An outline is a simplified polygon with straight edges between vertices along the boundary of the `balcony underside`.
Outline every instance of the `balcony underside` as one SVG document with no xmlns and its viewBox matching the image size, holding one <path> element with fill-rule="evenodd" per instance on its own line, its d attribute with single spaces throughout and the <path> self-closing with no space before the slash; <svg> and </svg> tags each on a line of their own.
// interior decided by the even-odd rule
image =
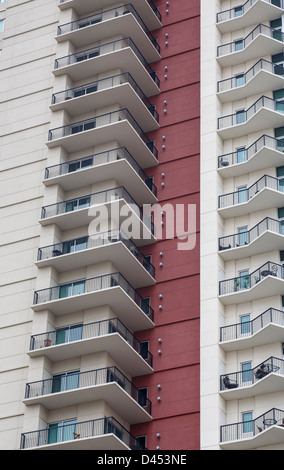
<svg viewBox="0 0 284 470">
<path fill-rule="evenodd" d="M 253 335 L 244 337 L 229 341 L 224 341 L 219 343 L 220 347 L 226 352 L 237 351 L 273 343 L 279 342 L 283 343 L 284 339 L 284 327 L 271 323 L 266 326 L 254 334 Z"/>
<path fill-rule="evenodd" d="M 113 434 L 105 434 L 100 436 L 90 437 L 83 438 L 60 442 L 33 447 L 28 448 L 27 450 L 99 450 L 97 451 L 106 450 L 112 450 L 116 451 L 123 450 L 121 451 L 129 450 L 129 448 L 123 441 L 118 438 Z"/>
<path fill-rule="evenodd" d="M 258 1 L 248 9 L 244 15 L 237 17 L 221 22 L 217 23 L 218 29 L 222 34 L 239 30 L 245 28 L 254 24 L 260 24 L 266 21 L 270 21 L 279 18 L 283 12 L 281 8 L 263 1 Z"/>
<path fill-rule="evenodd" d="M 132 347 L 119 333 L 106 334 L 107 335 L 84 339 L 76 341 L 70 342 L 29 351 L 28 354 L 31 358 L 44 356 L 53 362 L 64 360 L 95 353 L 105 351 L 126 371 L 133 377 L 151 374 L 153 373 L 153 369 Z"/>
<path fill-rule="evenodd" d="M 274 373 L 271 373 L 267 376 L 257 381 L 253 384 L 249 384 L 246 386 L 242 386 L 234 389 L 226 390 L 221 391 L 220 394 L 224 400 L 239 400 L 249 398 L 256 396 L 272 393 L 282 392 L 284 384 L 284 379 L 283 375 L 278 375 Z"/>
<path fill-rule="evenodd" d="M 279 444 L 283 444 L 284 436 L 284 428 L 280 426 L 272 426 L 267 428 L 255 436 L 245 438 L 233 441 L 229 441 L 220 443 L 220 446 L 225 450 L 251 450 L 260 447 Z"/>
<path fill-rule="evenodd" d="M 258 59 L 259 57 L 263 57 L 276 54 L 282 52 L 283 48 L 283 43 L 278 40 L 260 33 L 257 37 L 250 42 L 248 46 L 241 50 L 232 52 L 221 56 L 216 58 L 221 67 L 227 67 L 235 65 L 255 59 Z"/>
<path fill-rule="evenodd" d="M 219 300 L 225 305 L 239 304 L 241 303 L 250 302 L 262 298 L 275 296 L 283 294 L 284 284 L 284 280 L 268 275 L 267 277 L 262 279 L 251 288 L 243 289 L 238 291 L 223 295 L 219 295 Z"/>
<path fill-rule="evenodd" d="M 161 58 L 159 53 L 137 21 L 131 12 L 130 14 L 123 15 L 88 26 L 71 31 L 60 35 L 55 38 L 60 43 L 69 39 L 76 48 L 82 48 L 86 47 L 90 44 L 105 40 L 109 38 L 118 36 L 123 32 L 124 37 L 130 37 L 135 44 L 139 45 L 139 49 L 142 54 L 149 64 L 159 61 Z"/>
<path fill-rule="evenodd" d="M 64 254 L 43 260 L 36 263 L 39 268 L 49 266 L 51 266 L 59 272 L 64 272 L 76 269 L 110 260 L 119 272 L 127 279 L 131 280 L 131 285 L 135 288 L 142 287 L 155 284 L 155 280 L 137 259 L 135 255 L 131 253 L 131 246 L 129 250 L 121 240 L 113 243 L 109 243 L 105 245 L 91 248 L 67 254 Z"/>
<path fill-rule="evenodd" d="M 273 232 L 268 230 L 247 245 L 243 244 L 237 247 L 219 251 L 219 254 L 224 261 L 231 261 L 253 256 L 262 253 L 270 252 L 272 249 L 279 251 L 283 249 L 284 243 L 284 238 L 282 234 Z"/>
<path fill-rule="evenodd" d="M 138 164 L 143 168 L 148 168 L 158 164 L 157 160 L 154 155 L 137 133 L 127 119 L 122 120 L 98 127 L 75 134 L 73 134 L 51 140 L 46 143 L 49 148 L 61 146 L 65 149 L 67 153 L 77 152 L 86 149 L 112 141 L 116 141 L 120 147 L 126 147 L 130 153 L 134 156 Z"/>
<path fill-rule="evenodd" d="M 131 114 L 142 129 L 145 132 L 153 131 L 158 129 L 159 125 L 155 118 L 142 101 L 129 83 L 124 83 L 119 85 L 104 89 L 91 93 L 86 94 L 80 97 L 65 100 L 50 107 L 52 111 L 65 110 L 72 117 L 82 115 L 86 113 L 92 112 L 96 109 L 112 106 L 115 104 L 119 105 L 122 109 L 126 108 Z"/>
<path fill-rule="evenodd" d="M 284 194 L 283 192 L 268 188 L 263 188 L 265 189 L 260 190 L 256 195 L 252 196 L 248 202 L 246 202 L 218 209 L 219 214 L 225 219 L 236 217 L 247 214 L 252 212 L 264 210 L 274 208 L 282 207 L 284 203 Z"/>
<path fill-rule="evenodd" d="M 220 92 L 217 95 L 222 103 L 231 102 L 247 98 L 249 96 L 253 95 L 262 94 L 268 91 L 281 89 L 283 86 L 283 77 L 264 70 L 260 70 L 257 74 L 244 85 L 237 87 L 232 88 L 228 90 Z"/>
<path fill-rule="evenodd" d="M 75 82 L 80 80 L 81 81 L 100 74 L 105 74 L 113 70 L 119 71 L 123 73 L 130 73 L 130 74 L 141 89 L 142 89 L 146 96 L 151 96 L 159 94 L 160 92 L 159 88 L 150 75 L 142 63 L 131 48 L 132 47 L 126 47 L 112 52 L 106 53 L 99 56 L 75 63 L 57 68 L 53 70 L 54 76 L 60 76 L 66 74 Z"/>
<path fill-rule="evenodd" d="M 32 305 L 32 309 L 37 312 L 44 311 L 49 311 L 58 316 L 73 313 L 106 305 L 109 306 L 125 325 L 133 331 L 138 331 L 153 328 L 154 324 L 149 317 L 141 309 L 131 297 L 120 287 L 116 286 L 87 293 L 50 301 L 39 304 Z"/>
<path fill-rule="evenodd" d="M 263 107 L 258 111 L 250 118 L 246 121 L 242 123 L 232 126 L 217 130 L 218 134 L 223 140 L 232 139 L 256 132 L 259 132 L 266 129 L 281 127 L 283 123 L 284 119 L 284 114 L 280 112 Z"/>
<path fill-rule="evenodd" d="M 283 152 L 278 150 L 265 147 L 263 147 L 245 162 L 244 162 L 218 168 L 218 171 L 223 178 L 229 178 L 244 175 L 257 170 L 263 170 L 270 167 L 278 167 L 284 164 L 284 148 Z"/>
</svg>

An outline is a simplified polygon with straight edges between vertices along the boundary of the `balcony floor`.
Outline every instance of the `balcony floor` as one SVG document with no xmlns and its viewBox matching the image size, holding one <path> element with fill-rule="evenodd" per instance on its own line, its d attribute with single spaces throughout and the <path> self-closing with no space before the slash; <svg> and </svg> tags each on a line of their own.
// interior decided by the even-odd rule
<svg viewBox="0 0 284 470">
<path fill-rule="evenodd" d="M 253 256 L 262 253 L 264 253 L 276 250 L 282 250 L 284 242 L 284 238 L 282 234 L 276 233 L 268 230 L 250 243 L 246 245 L 242 245 L 238 247 L 219 251 L 219 254 L 224 261 L 230 261 L 244 258 Z"/>
<path fill-rule="evenodd" d="M 279 375 L 274 373 L 272 373 L 264 378 L 257 381 L 252 385 L 243 386 L 234 389 L 226 390 L 221 391 L 220 394 L 225 401 L 232 400 L 238 400 L 250 398 L 261 395 L 275 393 L 283 391 L 284 381 L 283 375 Z"/>
<path fill-rule="evenodd" d="M 221 448 L 225 450 L 249 450 L 256 449 L 260 447 L 279 444 L 283 444 L 284 436 L 284 428 L 279 426 L 271 426 L 261 432 L 255 436 L 245 438 L 233 441 L 229 441 L 220 443 Z"/>
<path fill-rule="evenodd" d="M 113 434 L 106 434 L 99 436 L 94 436 L 66 441 L 50 444 L 43 445 L 35 447 L 28 448 L 25 450 L 90 450 L 108 450 L 121 451 L 129 450 L 129 447 Z"/>
<path fill-rule="evenodd" d="M 223 295 L 219 295 L 219 300 L 225 305 L 238 304 L 252 301 L 266 297 L 270 297 L 283 294 L 284 280 L 269 275 L 256 284 L 251 288 L 245 289 L 227 294 Z"/>
<path fill-rule="evenodd" d="M 253 335 L 229 341 L 224 341 L 219 343 L 220 347 L 226 352 L 237 351 L 255 347 L 278 342 L 284 343 L 284 325 L 282 326 L 270 323 L 266 326 L 258 331 Z"/>
</svg>

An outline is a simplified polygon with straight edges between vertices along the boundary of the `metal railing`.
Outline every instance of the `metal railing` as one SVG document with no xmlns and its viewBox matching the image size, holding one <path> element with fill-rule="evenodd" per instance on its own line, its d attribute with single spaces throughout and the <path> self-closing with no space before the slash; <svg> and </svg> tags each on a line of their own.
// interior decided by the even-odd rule
<svg viewBox="0 0 284 470">
<path fill-rule="evenodd" d="M 221 237 L 219 239 L 219 251 L 227 250 L 233 248 L 235 248 L 247 245 L 251 243 L 267 231 L 279 234 L 284 235 L 284 228 L 283 224 L 279 220 L 268 217 L 266 217 L 252 228 L 244 232 L 238 233 L 232 235 Z"/>
<path fill-rule="evenodd" d="M 156 39 L 152 34 L 133 6 L 131 3 L 129 3 L 122 6 L 102 11 L 103 12 L 98 13 L 64 24 L 58 26 L 57 33 L 58 36 L 92 25 L 100 23 L 109 20 L 131 13 L 135 17 L 137 21 L 152 43 L 159 53 L 160 51 L 160 47 Z"/>
<path fill-rule="evenodd" d="M 128 83 L 134 90 L 156 120 L 159 123 L 159 115 L 156 110 L 155 106 L 151 104 L 150 100 L 146 96 L 133 78 L 130 73 L 126 72 L 126 73 L 117 74 L 106 78 L 101 79 L 88 83 L 78 86 L 67 89 L 52 95 L 52 104 L 56 104 L 68 100 L 104 90 Z"/>
<path fill-rule="evenodd" d="M 145 352 L 141 343 L 125 325 L 117 318 L 104 320 L 85 324 L 76 324 L 60 328 L 40 334 L 32 335 L 30 339 L 30 351 L 53 346 L 58 346 L 60 345 L 108 335 L 117 333 L 139 354 L 152 368 L 153 362 L 153 355 L 148 350 Z"/>
<path fill-rule="evenodd" d="M 107 54 L 121 50 L 130 47 L 135 54 L 143 65 L 151 77 L 158 87 L 160 86 L 160 81 L 155 71 L 151 67 L 140 51 L 129 36 L 126 38 L 120 39 L 87 49 L 56 59 L 55 60 L 54 68 L 59 69 L 63 67 L 71 65 L 100 56 L 101 55 Z"/>
<path fill-rule="evenodd" d="M 248 0 L 242 5 L 242 9 L 240 14 L 239 11 L 237 15 L 236 14 L 236 8 L 233 8 L 226 10 L 217 13 L 217 23 L 218 23 L 232 19 L 242 16 L 256 3 L 260 1 L 258 0 Z M 275 5 L 275 0 L 260 0 L 262 1 L 270 4 L 274 4 Z M 283 8 L 283 0 L 278 0 L 280 4 L 275 6 L 280 6 L 279 7 L 279 8 Z"/>
<path fill-rule="evenodd" d="M 220 438 L 221 442 L 235 441 L 242 439 L 252 438 L 256 436 L 266 429 L 274 425 L 283 427 L 284 423 L 283 419 L 284 417 L 284 411 L 276 408 L 271 409 L 257 418 L 253 420 L 240 422 L 232 424 L 221 426 L 220 433 Z"/>
<path fill-rule="evenodd" d="M 219 294 L 220 296 L 233 293 L 246 291 L 248 289 L 252 288 L 268 276 L 272 276 L 279 279 L 284 280 L 284 267 L 279 264 L 274 262 L 268 261 L 250 274 L 243 276 L 239 276 L 226 280 L 219 282 Z"/>
<path fill-rule="evenodd" d="M 126 294 L 132 299 L 149 318 L 153 321 L 154 317 L 154 312 L 147 301 L 141 297 L 122 274 L 118 272 L 70 282 L 35 291 L 34 296 L 34 305 L 36 305 L 48 302 L 70 298 L 77 295 L 81 295 L 98 291 L 105 289 L 109 289 L 117 287 L 121 287 Z"/>
<path fill-rule="evenodd" d="M 80 251 L 112 244 L 116 242 L 122 242 L 135 257 L 139 262 L 150 274 L 155 279 L 155 268 L 137 246 L 119 229 L 112 230 L 70 240 L 39 248 L 38 251 L 38 261 L 49 259 L 67 254 L 74 253 Z"/>
<path fill-rule="evenodd" d="M 245 85 L 257 74 L 262 70 L 270 73 L 276 75 L 283 77 L 284 73 L 284 68 L 282 64 L 273 63 L 264 59 L 260 59 L 245 73 L 240 75 L 236 75 L 232 77 L 222 80 L 217 83 L 217 92 L 219 93 L 227 91 L 238 88 Z"/>
<path fill-rule="evenodd" d="M 261 34 L 268 37 L 275 39 L 283 43 L 284 38 L 284 34 L 280 31 L 276 29 L 270 27 L 263 24 L 260 24 L 254 28 L 248 35 L 241 40 L 238 41 L 238 46 L 236 49 L 236 42 L 234 41 L 217 47 L 217 57 L 221 57 L 225 55 L 233 53 L 238 52 L 246 48 L 255 38 Z"/>
<path fill-rule="evenodd" d="M 143 396 L 143 400 L 139 395 L 139 391 L 129 379 L 115 366 L 108 367 L 84 372 L 77 371 L 69 373 L 56 375 L 51 378 L 33 382 L 27 383 L 25 391 L 25 399 L 31 399 L 35 397 L 63 392 L 110 383 L 115 382 L 142 407 L 144 408 L 147 413 L 151 414 L 151 402 L 147 397 Z"/>
<path fill-rule="evenodd" d="M 239 125 L 244 124 L 256 114 L 260 110 L 264 108 L 274 111 L 276 111 L 282 114 L 284 113 L 284 104 L 280 101 L 264 96 L 262 96 L 251 106 L 246 110 L 218 118 L 218 130 Z"/>
<path fill-rule="evenodd" d="M 272 356 L 255 367 L 250 369 L 245 370 L 232 373 L 224 374 L 220 376 L 220 390 L 222 391 L 251 386 L 258 382 L 258 381 L 272 373 L 275 373 L 280 375 L 284 375 L 284 361 L 281 359 Z"/>
<path fill-rule="evenodd" d="M 246 203 L 252 198 L 265 188 L 271 189 L 283 193 L 284 189 L 284 184 L 282 184 L 283 179 L 279 178 L 273 177 L 269 175 L 264 175 L 250 187 L 239 190 L 234 192 L 219 196 L 219 209 L 223 208 L 237 205 L 242 203 Z"/>
<path fill-rule="evenodd" d="M 284 152 L 284 141 L 275 138 L 267 135 L 263 135 L 256 141 L 247 148 L 241 151 L 241 156 L 240 151 L 236 151 L 231 153 L 224 154 L 218 157 L 218 168 L 228 167 L 229 166 L 239 164 L 247 161 L 263 148 L 266 147 L 270 149 L 279 151 Z"/>
<path fill-rule="evenodd" d="M 49 427 L 40 430 L 23 433 L 22 432 L 20 448 L 25 449 L 57 443 L 60 444 L 61 442 L 72 441 L 79 439 L 103 436 L 107 434 L 113 434 L 123 442 L 128 447 L 133 450 L 146 450 L 135 437 L 131 434 L 113 417 L 107 417 L 70 424 L 64 424 L 56 426 L 56 428 Z"/>
<path fill-rule="evenodd" d="M 222 327 L 220 329 L 220 340 L 221 342 L 237 340 L 237 339 L 248 338 L 255 334 L 264 328 L 268 325 L 272 323 L 279 326 L 284 326 L 284 311 L 272 308 L 269 308 L 264 312 L 251 321 L 239 323 Z"/>
</svg>

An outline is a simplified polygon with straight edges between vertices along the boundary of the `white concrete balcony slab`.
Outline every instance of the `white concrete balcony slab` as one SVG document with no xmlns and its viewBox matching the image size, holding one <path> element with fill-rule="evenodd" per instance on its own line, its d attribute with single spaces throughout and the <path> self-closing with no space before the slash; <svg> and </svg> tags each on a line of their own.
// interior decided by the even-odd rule
<svg viewBox="0 0 284 470">
<path fill-rule="evenodd" d="M 259 24 L 245 37 L 243 39 L 218 46 L 217 51 L 217 60 L 221 67 L 228 67 L 242 63 L 265 56 L 272 55 L 282 52 L 283 46 L 284 34 L 263 24 Z"/>
<path fill-rule="evenodd" d="M 279 18 L 283 12 L 283 8 L 281 8 L 281 0 L 276 1 L 270 0 L 249 0 L 244 2 L 242 6 L 222 11 L 217 14 L 217 27 L 222 34 L 246 28 L 252 24 L 261 23 L 265 21 L 270 21 Z"/>
</svg>

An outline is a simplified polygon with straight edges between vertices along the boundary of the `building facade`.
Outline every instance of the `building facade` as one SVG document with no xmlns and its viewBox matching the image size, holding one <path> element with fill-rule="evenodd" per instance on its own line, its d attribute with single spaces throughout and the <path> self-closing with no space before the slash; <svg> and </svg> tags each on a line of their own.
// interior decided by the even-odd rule
<svg viewBox="0 0 284 470">
<path fill-rule="evenodd" d="M 172 2 L 137 0 L 131 2 L 108 0 L 0 0 L 1 186 L 1 231 L 0 238 L 1 279 L 0 296 L 1 300 L 0 331 L 1 449 L 124 450 L 133 449 L 200 449 L 200 301 L 199 210 L 200 186 L 200 0 Z M 178 235 L 166 236 L 172 222 L 168 211 L 179 206 L 196 208 L 195 244 L 189 249 L 178 249 Z M 157 208 L 155 214 L 142 211 L 145 205 Z"/>
</svg>

